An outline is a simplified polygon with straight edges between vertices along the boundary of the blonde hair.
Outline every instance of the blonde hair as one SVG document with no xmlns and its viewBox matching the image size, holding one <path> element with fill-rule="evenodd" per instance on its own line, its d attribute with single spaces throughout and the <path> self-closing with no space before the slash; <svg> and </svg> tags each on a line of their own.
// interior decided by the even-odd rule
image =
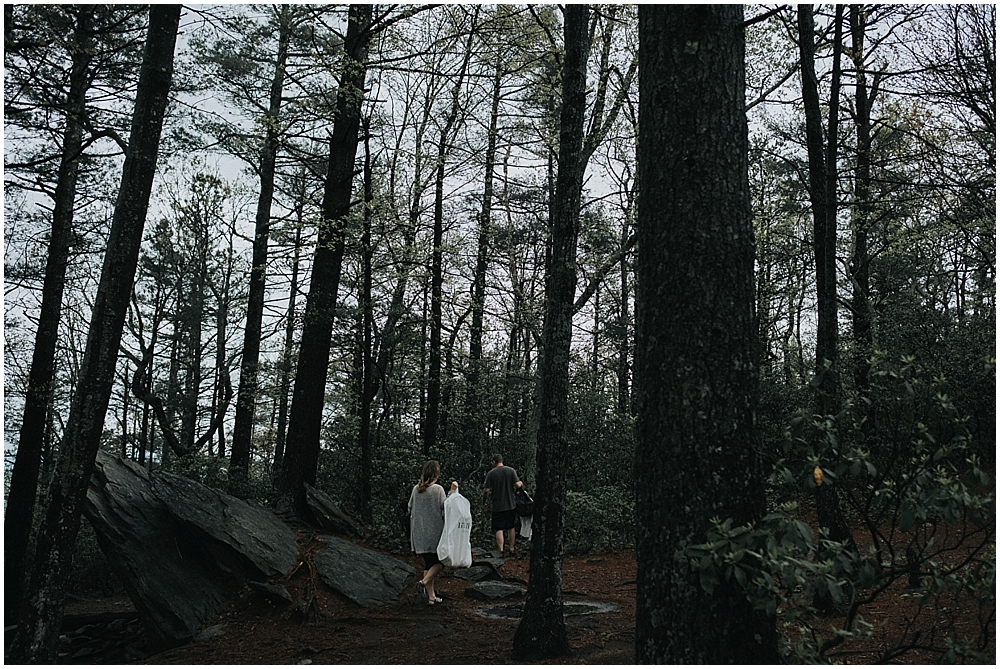
<svg viewBox="0 0 1000 669">
<path fill-rule="evenodd" d="M 420 478 L 417 486 L 418 492 L 423 492 L 437 481 L 440 475 L 440 465 L 438 461 L 434 460 L 428 460 L 423 466 L 421 471 Z"/>
</svg>

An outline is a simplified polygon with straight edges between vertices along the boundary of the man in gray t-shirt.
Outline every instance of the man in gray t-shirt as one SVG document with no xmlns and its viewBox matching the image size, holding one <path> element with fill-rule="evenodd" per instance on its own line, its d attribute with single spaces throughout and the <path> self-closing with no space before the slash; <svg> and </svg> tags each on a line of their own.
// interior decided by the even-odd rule
<svg viewBox="0 0 1000 669">
<path fill-rule="evenodd" d="M 514 552 L 516 519 L 515 504 L 515 489 L 523 485 L 514 469 L 503 464 L 503 458 L 499 453 L 492 456 L 493 467 L 487 474 L 484 485 L 483 502 L 484 510 L 491 510 L 491 527 L 495 533 L 497 545 L 501 555 L 504 551 L 504 534 L 507 533 L 510 553 Z M 491 504 L 486 504 L 489 498 Z"/>
</svg>

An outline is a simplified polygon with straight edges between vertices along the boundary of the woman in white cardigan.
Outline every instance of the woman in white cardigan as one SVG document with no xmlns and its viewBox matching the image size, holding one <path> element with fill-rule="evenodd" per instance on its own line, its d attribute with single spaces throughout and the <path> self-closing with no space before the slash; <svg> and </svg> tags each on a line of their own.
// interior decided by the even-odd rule
<svg viewBox="0 0 1000 669">
<path fill-rule="evenodd" d="M 435 460 L 429 460 L 423 465 L 418 484 L 413 487 L 409 500 L 408 506 L 411 522 L 411 549 L 423 558 L 425 572 L 422 579 L 417 582 L 418 595 L 426 596 L 429 606 L 443 601 L 435 593 L 435 582 L 443 567 L 437 555 L 437 548 L 444 526 L 444 505 L 446 497 L 444 490 L 437 482 L 440 472 L 440 464 Z M 457 482 L 452 482 L 449 494 L 455 492 L 458 488 Z"/>
</svg>

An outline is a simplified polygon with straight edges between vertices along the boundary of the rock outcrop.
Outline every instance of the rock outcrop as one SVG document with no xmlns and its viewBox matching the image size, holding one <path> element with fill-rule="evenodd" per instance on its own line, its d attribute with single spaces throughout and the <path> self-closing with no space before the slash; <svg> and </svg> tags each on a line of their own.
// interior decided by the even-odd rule
<svg viewBox="0 0 1000 669">
<path fill-rule="evenodd" d="M 104 452 L 98 454 L 84 509 L 106 557 L 118 573 L 138 613 L 153 651 L 189 642 L 247 588 L 274 603 L 291 602 L 292 597 L 281 585 L 268 582 L 280 581 L 300 563 L 296 533 L 268 508 L 244 501 L 175 474 L 148 471 L 140 465 Z M 316 570 L 325 584 L 363 606 L 369 607 L 397 601 L 402 591 L 414 578 L 414 570 L 404 563 L 333 536 L 322 535 L 326 546 L 315 554 Z M 309 487 L 310 507 L 324 529 L 360 537 L 362 530 L 321 491 Z"/>
</svg>

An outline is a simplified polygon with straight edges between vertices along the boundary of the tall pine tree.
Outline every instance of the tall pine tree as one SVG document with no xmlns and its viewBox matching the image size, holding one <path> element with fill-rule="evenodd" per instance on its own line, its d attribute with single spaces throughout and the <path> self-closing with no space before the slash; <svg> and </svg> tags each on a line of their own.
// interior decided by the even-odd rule
<svg viewBox="0 0 1000 669">
<path fill-rule="evenodd" d="M 567 5 L 565 9 L 563 77 L 563 102 L 561 115 L 558 167 L 554 197 L 550 207 L 550 250 L 547 262 L 545 316 L 542 337 L 543 352 L 540 364 L 540 395 L 537 464 L 538 475 L 530 569 L 531 576 L 523 614 L 514 638 L 514 658 L 528 661 L 571 654 L 563 617 L 562 578 L 566 501 L 566 470 L 569 455 L 567 435 L 570 351 L 572 336 L 572 320 L 577 277 L 576 257 L 583 178 L 586 162 L 584 154 L 584 119 L 586 108 L 586 69 L 591 40 L 588 25 L 589 11 L 587 5 Z"/>
<path fill-rule="evenodd" d="M 29 584 L 11 654 L 13 662 L 55 662 L 65 597 L 65 579 L 72 561 L 73 548 L 80 524 L 80 515 L 103 430 L 114 379 L 126 312 L 135 276 L 144 225 L 157 161 L 161 132 L 173 70 L 173 55 L 181 9 L 181 5 L 152 5 L 150 11 L 148 35 L 140 73 L 127 154 L 98 289 L 94 301 L 84 357 L 56 469 L 45 498 Z"/>
<path fill-rule="evenodd" d="M 738 6 L 639 6 L 639 184 L 635 378 L 637 417 L 635 466 L 637 586 L 636 663 L 770 663 L 777 660 L 775 621 L 756 611 L 738 588 L 724 584 L 706 594 L 697 573 L 674 556 L 683 543 L 703 540 L 713 517 L 730 518 L 742 524 L 764 516 L 764 480 L 757 454 L 758 433 L 756 425 L 758 378 L 754 306 L 754 245 L 749 196 L 744 85 L 743 10 Z"/>
</svg>

